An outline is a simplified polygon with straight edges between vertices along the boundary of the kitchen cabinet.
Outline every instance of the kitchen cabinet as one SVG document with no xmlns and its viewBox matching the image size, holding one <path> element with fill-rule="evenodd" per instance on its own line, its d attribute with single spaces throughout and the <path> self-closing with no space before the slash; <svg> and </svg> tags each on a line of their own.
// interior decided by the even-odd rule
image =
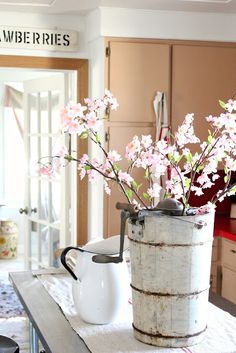
<svg viewBox="0 0 236 353">
<path fill-rule="evenodd" d="M 198 45 L 173 45 L 172 52 L 172 86 L 171 109 L 171 117 L 172 131 L 176 131 L 178 127 L 182 122 L 184 117 L 187 113 L 194 113 L 195 121 L 194 127 L 195 133 L 201 140 L 206 140 L 208 132 L 209 126 L 205 119 L 209 114 L 216 115 L 222 111 L 218 103 L 220 99 L 224 101 L 236 94 L 236 45 L 227 47 L 227 44 L 221 46 L 216 43 L 212 43 L 204 44 L 202 43 Z M 197 146 L 191 146 L 191 150 L 197 150 Z"/>
<path fill-rule="evenodd" d="M 212 252 L 211 272 L 210 283 L 212 293 L 213 292 L 220 294 L 221 292 L 221 248 L 222 240 L 220 237 L 216 236 L 213 241 Z"/>
<path fill-rule="evenodd" d="M 165 44 L 135 41 L 121 41 L 108 39 L 107 43 L 106 70 L 106 86 L 113 94 L 117 98 L 119 105 L 118 110 L 109 112 L 108 120 L 105 125 L 106 149 L 116 149 L 123 157 L 125 153 L 125 146 L 132 140 L 133 136 L 138 135 L 138 136 L 151 134 L 154 139 L 155 135 L 155 123 L 156 119 L 153 107 L 153 101 L 157 91 L 165 92 L 168 98 L 170 95 L 170 63 L 171 49 L 169 44 Z M 117 201 L 126 202 L 125 198 L 115 185 L 112 188 L 111 196 L 105 197 L 105 206 L 104 231 L 107 236 L 119 234 L 120 224 L 120 211 L 116 210 L 115 206 Z M 141 170 L 135 174 L 135 179 L 145 184 Z M 124 161 L 121 165 L 124 171 L 127 167 Z"/>
<path fill-rule="evenodd" d="M 221 109 L 218 105 L 218 100 L 225 100 L 235 95 L 236 69 L 236 48 L 235 43 L 227 43 L 163 40 L 106 38 L 106 46 L 105 85 L 114 95 L 118 99 L 119 107 L 117 111 L 110 112 L 108 121 L 105 126 L 106 145 L 107 149 L 116 149 L 123 154 L 125 146 L 136 133 L 142 134 L 149 133 L 155 137 L 155 116 L 153 106 L 153 100 L 157 90 L 166 92 L 169 117 L 172 132 L 174 132 L 182 121 L 187 113 L 195 113 L 195 134 L 205 140 L 209 126 L 204 118 L 208 115 L 220 113 Z M 121 195 L 116 191 L 109 197 L 105 197 L 104 234 L 108 236 L 119 233 L 119 213 L 114 207 L 116 202 L 121 200 Z"/>
<path fill-rule="evenodd" d="M 221 293 L 223 297 L 227 299 L 236 304 L 236 242 L 226 239 L 222 239 L 222 293 Z"/>
</svg>

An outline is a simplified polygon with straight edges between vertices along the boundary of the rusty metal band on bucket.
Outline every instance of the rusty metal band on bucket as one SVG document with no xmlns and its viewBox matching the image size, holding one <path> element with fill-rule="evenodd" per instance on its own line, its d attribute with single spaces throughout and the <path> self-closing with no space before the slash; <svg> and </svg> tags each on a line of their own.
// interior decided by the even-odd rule
<svg viewBox="0 0 236 353">
<path fill-rule="evenodd" d="M 142 289 L 140 289 L 132 285 L 132 282 L 130 285 L 132 289 L 142 294 L 146 295 L 159 296 L 164 297 L 162 296 L 169 297 L 177 297 L 181 298 L 198 295 L 208 290 L 209 288 L 209 287 L 200 291 L 196 291 L 191 293 L 178 294 L 180 293 L 175 294 L 165 293 L 161 293 L 146 291 Z"/>
<path fill-rule="evenodd" d="M 193 337 L 198 336 L 206 331 L 207 327 L 207 325 L 202 331 L 192 334 L 190 334 L 182 336 L 177 336 L 165 335 L 167 336 L 160 334 L 162 333 L 156 332 L 158 333 L 150 333 L 143 331 L 139 329 L 132 323 L 133 328 L 139 333 L 143 335 L 144 335 L 155 338 L 172 339 L 184 339 Z"/>
<path fill-rule="evenodd" d="M 143 242 L 139 240 L 136 240 L 128 236 L 128 239 L 133 242 L 136 243 L 143 245 L 157 247 L 165 247 L 163 246 L 170 247 L 189 247 L 198 246 L 202 246 L 208 242 L 212 242 L 212 240 L 210 240 L 203 242 L 192 244 L 175 244 L 161 243 Z"/>
</svg>

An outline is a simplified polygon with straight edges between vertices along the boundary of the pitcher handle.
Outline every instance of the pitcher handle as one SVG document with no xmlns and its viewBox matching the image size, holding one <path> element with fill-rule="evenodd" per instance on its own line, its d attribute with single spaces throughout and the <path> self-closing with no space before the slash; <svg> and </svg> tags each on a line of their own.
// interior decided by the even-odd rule
<svg viewBox="0 0 236 353">
<path fill-rule="evenodd" d="M 61 259 L 61 262 L 64 267 L 71 275 L 75 280 L 79 280 L 78 279 L 74 272 L 73 271 L 68 265 L 66 261 L 66 257 L 67 253 L 71 250 L 75 250 L 83 252 L 83 250 L 82 249 L 77 247 L 70 246 L 68 247 L 67 247 L 62 251 L 60 259 Z"/>
</svg>

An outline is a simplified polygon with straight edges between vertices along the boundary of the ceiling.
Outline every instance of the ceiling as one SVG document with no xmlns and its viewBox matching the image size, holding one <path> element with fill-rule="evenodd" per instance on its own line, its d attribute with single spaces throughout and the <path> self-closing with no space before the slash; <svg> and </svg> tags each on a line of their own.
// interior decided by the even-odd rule
<svg viewBox="0 0 236 353">
<path fill-rule="evenodd" d="M 200 12 L 210 12 L 227 13 L 231 14 L 236 13 L 236 0 L 0 0 L 0 11 L 29 12 L 48 14 L 82 15 L 100 6 L 111 7 L 139 9 L 166 10 Z"/>
</svg>

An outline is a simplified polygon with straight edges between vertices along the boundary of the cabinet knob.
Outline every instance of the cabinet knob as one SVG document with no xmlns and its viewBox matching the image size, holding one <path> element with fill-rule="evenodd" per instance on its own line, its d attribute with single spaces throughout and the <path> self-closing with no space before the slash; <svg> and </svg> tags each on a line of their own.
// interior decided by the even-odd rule
<svg viewBox="0 0 236 353">
<path fill-rule="evenodd" d="M 36 207 L 31 209 L 31 213 L 37 213 L 37 208 Z"/>
</svg>

